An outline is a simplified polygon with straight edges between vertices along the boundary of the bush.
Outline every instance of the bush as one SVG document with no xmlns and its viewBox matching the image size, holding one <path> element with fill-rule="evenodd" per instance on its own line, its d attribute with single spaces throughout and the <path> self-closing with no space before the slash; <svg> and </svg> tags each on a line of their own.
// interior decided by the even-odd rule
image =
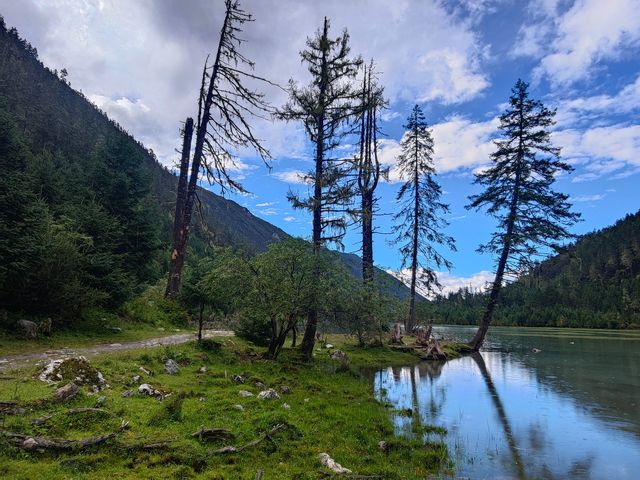
<svg viewBox="0 0 640 480">
<path fill-rule="evenodd" d="M 123 305 L 121 313 L 133 322 L 145 323 L 153 325 L 184 325 L 188 323 L 189 316 L 179 303 L 164 297 L 164 286 L 157 285 L 149 288 L 141 294 Z"/>
<path fill-rule="evenodd" d="M 269 344 L 271 337 L 271 324 L 269 320 L 265 318 L 250 312 L 245 312 L 239 317 L 234 330 L 235 334 L 239 337 L 247 340 L 259 346 L 266 346 Z"/>
</svg>

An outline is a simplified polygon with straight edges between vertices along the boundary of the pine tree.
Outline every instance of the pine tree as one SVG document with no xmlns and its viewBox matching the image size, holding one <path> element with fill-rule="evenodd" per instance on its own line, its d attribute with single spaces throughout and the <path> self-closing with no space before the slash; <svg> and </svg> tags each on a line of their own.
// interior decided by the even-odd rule
<svg viewBox="0 0 640 480">
<path fill-rule="evenodd" d="M 406 330 L 410 331 L 415 324 L 416 312 L 416 289 L 418 282 L 429 291 L 439 286 L 434 267 L 445 267 L 449 269 L 452 265 L 436 249 L 435 244 L 445 246 L 455 251 L 454 240 L 440 231 L 449 224 L 441 216 L 449 211 L 449 206 L 441 202 L 442 189 L 434 178 L 435 172 L 433 161 L 434 143 L 422 110 L 419 106 L 415 105 L 404 127 L 406 131 L 401 142 L 401 153 L 398 158 L 398 166 L 402 177 L 405 181 L 396 196 L 401 210 L 394 216 L 396 237 L 395 242 L 401 244 L 402 269 L 409 267 L 411 275 L 409 313 L 405 325 Z"/>
<path fill-rule="evenodd" d="M 360 57 L 350 58 L 349 34 L 345 31 L 335 39 L 329 38 L 329 20 L 325 18 L 322 30 L 317 32 L 315 37 L 307 39 L 307 48 L 300 53 L 312 77 L 311 83 L 306 87 L 301 88 L 291 81 L 289 87 L 290 100 L 278 113 L 278 117 L 287 121 L 302 121 L 307 134 L 315 149 L 315 169 L 304 178 L 313 187 L 313 195 L 304 199 L 290 191 L 288 198 L 294 208 L 310 211 L 313 218 L 312 243 L 317 265 L 312 282 L 317 286 L 321 273 L 318 260 L 322 246 L 325 242 L 340 242 L 346 232 L 349 207 L 354 192 L 353 181 L 349 177 L 352 165 L 350 159 L 333 157 L 332 153 L 346 135 L 352 132 L 352 121 L 357 111 L 358 92 L 353 88 L 352 81 L 362 63 Z M 311 358 L 315 341 L 319 309 L 315 306 L 310 310 L 301 347 L 307 359 Z"/>
<path fill-rule="evenodd" d="M 572 171 L 571 167 L 560 160 L 560 150 L 551 144 L 549 128 L 554 124 L 555 110 L 548 109 L 540 101 L 529 99 L 528 84 L 519 79 L 512 90 L 508 108 L 500 117 L 500 128 L 504 136 L 495 142 L 496 150 L 491 156 L 492 166 L 476 175 L 475 183 L 486 187 L 482 193 L 469 197 L 471 202 L 468 207 L 475 209 L 485 208 L 488 214 L 496 218 L 498 225 L 489 242 L 479 247 L 480 252 L 499 254 L 495 276 L 487 305 L 478 330 L 469 345 L 472 350 L 480 350 L 492 319 L 502 285 L 506 275 L 516 275 L 526 270 L 545 248 L 553 248 L 557 242 L 572 236 L 566 229 L 578 220 L 579 214 L 571 212 L 567 194 L 552 191 L 551 186 L 559 173 Z"/>
</svg>

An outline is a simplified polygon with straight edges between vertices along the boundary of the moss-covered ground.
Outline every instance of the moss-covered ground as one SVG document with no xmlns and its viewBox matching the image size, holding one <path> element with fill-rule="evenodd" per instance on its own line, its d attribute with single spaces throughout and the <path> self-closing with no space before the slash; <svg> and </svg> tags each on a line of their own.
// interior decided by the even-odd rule
<svg viewBox="0 0 640 480">
<path fill-rule="evenodd" d="M 396 351 L 384 347 L 359 349 L 345 338 L 336 336 L 328 340 L 348 353 L 350 364 L 331 360 L 326 349 L 317 350 L 313 363 L 303 363 L 295 350 L 284 350 L 277 362 L 263 359 L 261 349 L 236 338 L 217 339 L 205 348 L 192 344 L 102 355 L 90 360 L 102 373 L 111 387 L 96 394 L 82 386 L 80 395 L 64 406 L 49 401 L 56 387 L 37 380 L 38 369 L 4 374 L 0 380 L 0 401 L 14 401 L 27 410 L 23 415 L 5 415 L 0 421 L 6 431 L 53 438 L 80 439 L 117 430 L 124 420 L 129 427 L 107 443 L 85 450 L 67 452 L 29 451 L 18 448 L 5 435 L 0 435 L 0 478 L 22 479 L 191 478 L 222 479 L 254 479 L 258 470 L 264 470 L 263 479 L 317 479 L 331 477 L 319 462 L 319 453 L 325 452 L 360 478 L 417 479 L 445 472 L 450 468 L 446 446 L 440 442 L 423 443 L 394 437 L 389 408 L 373 399 L 370 379 L 362 372 L 375 366 L 406 365 L 418 360 L 413 353 Z M 212 451 L 226 445 L 243 446 L 277 425 L 284 426 L 270 437 L 238 453 L 216 454 Z M 235 438 L 207 442 L 191 436 L 201 427 L 227 429 Z M 162 400 L 136 393 L 139 382 L 172 395 Z M 103 412 L 67 413 L 70 408 L 94 407 L 104 395 Z M 258 399 L 257 394 L 265 388 L 273 388 L 280 393 L 281 399 Z M 180 365 L 179 375 L 165 374 L 164 363 L 170 357 Z M 57 414 L 37 426 L 32 421 L 52 413 Z M 164 448 L 144 449 L 144 444 L 166 443 Z M 132 397 L 122 397 L 127 389 L 136 392 Z M 241 397 L 241 389 L 254 393 L 249 397 Z M 282 393 L 281 385 L 289 387 L 292 393 Z M 133 385 L 132 378 L 141 374 L 141 379 Z M 235 375 L 241 376 L 244 382 L 233 381 Z M 385 450 L 378 447 L 381 441 L 387 442 Z M 140 367 L 153 373 L 148 376 Z"/>
</svg>

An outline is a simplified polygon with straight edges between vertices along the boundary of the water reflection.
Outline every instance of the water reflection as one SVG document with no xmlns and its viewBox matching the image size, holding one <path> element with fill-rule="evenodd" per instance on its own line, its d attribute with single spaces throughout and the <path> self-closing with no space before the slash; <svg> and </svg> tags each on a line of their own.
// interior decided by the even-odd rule
<svg viewBox="0 0 640 480">
<path fill-rule="evenodd" d="M 511 329 L 502 337 L 493 335 L 491 351 L 447 363 L 424 363 L 411 367 L 380 370 L 374 377 L 374 387 L 378 397 L 392 403 L 397 410 L 406 412 L 394 416 L 397 435 L 415 436 L 421 434 L 423 425 L 430 424 L 445 426 L 448 430 L 447 440 L 456 465 L 456 475 L 465 478 L 528 479 L 547 478 L 598 479 L 602 478 L 631 479 L 640 471 L 640 413 L 636 403 L 640 395 L 640 380 L 636 375 L 640 358 L 640 335 L 626 339 L 566 338 L 566 332 L 547 338 L 521 330 L 517 336 Z M 598 363 L 588 356 L 597 351 Z M 533 354 L 534 347 L 542 351 Z"/>
</svg>

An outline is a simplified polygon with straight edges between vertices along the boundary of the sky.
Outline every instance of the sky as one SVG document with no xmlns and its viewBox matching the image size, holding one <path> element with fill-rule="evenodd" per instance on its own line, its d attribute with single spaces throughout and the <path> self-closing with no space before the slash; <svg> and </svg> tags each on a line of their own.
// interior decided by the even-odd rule
<svg viewBox="0 0 640 480">
<path fill-rule="evenodd" d="M 405 122 L 412 106 L 419 103 L 432 127 L 435 144 L 435 165 L 450 211 L 446 232 L 457 240 L 457 252 L 441 251 L 453 264 L 451 271 L 438 274 L 445 293 L 466 285 L 476 289 L 492 279 L 493 257 L 475 252 L 478 245 L 489 238 L 495 222 L 483 213 L 466 210 L 467 197 L 479 191 L 472 183 L 474 172 L 488 164 L 501 112 L 518 77 L 530 83 L 531 96 L 558 110 L 552 138 L 575 172 L 558 177 L 554 189 L 568 194 L 582 221 L 571 229 L 577 235 L 605 227 L 640 208 L 640 0 L 474 0 L 446 1 L 424 0 L 244 0 L 241 5 L 256 18 L 244 28 L 242 53 L 255 61 L 255 73 L 283 86 L 291 79 L 305 85 L 310 80 L 298 53 L 328 16 L 334 36 L 347 28 L 353 53 L 376 61 L 389 104 L 382 121 L 381 160 L 392 169 L 390 179 L 378 188 L 380 212 L 373 248 L 377 265 L 395 271 L 402 265 L 396 248 L 390 244 L 396 193 L 401 181 L 394 169 Z M 163 165 L 177 165 L 181 121 L 197 114 L 197 94 L 204 60 L 217 46 L 223 11 L 223 0 L 0 0 L 0 15 L 37 49 L 41 60 L 51 69 L 67 68 L 70 83 L 156 153 Z M 295 236 L 310 237 L 311 223 L 308 213 L 292 210 L 285 197 L 289 189 L 303 193 L 309 188 L 300 181 L 299 173 L 312 169 L 312 149 L 300 125 L 256 119 L 255 130 L 274 157 L 271 171 L 251 152 L 241 152 L 232 173 L 251 193 L 226 195 L 258 216 Z M 286 93 L 277 88 L 267 88 L 266 97 L 276 108 L 286 103 Z M 345 239 L 345 251 L 356 252 L 360 245 L 358 228 L 353 228 Z"/>
</svg>

